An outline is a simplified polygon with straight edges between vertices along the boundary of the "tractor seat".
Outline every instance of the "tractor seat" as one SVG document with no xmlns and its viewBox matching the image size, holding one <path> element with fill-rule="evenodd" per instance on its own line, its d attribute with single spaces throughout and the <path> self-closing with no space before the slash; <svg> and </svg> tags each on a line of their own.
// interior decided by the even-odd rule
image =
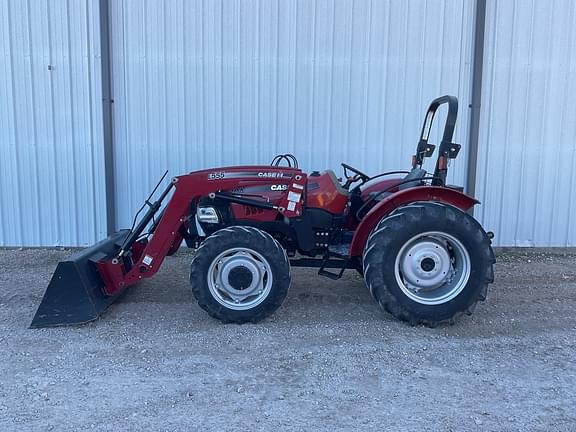
<svg viewBox="0 0 576 432">
<path fill-rule="evenodd" d="M 399 181 L 403 182 L 397 187 L 400 191 L 404 190 L 418 186 L 422 184 L 422 178 L 426 176 L 427 172 L 421 168 L 415 168 L 403 178 Z M 381 201 L 392 194 L 394 192 L 385 192 L 378 195 L 378 192 L 374 192 L 370 193 L 370 197 L 376 197 L 374 201 Z"/>
<path fill-rule="evenodd" d="M 416 186 L 421 185 L 422 181 L 421 179 L 425 176 L 427 172 L 421 168 L 413 168 L 411 172 L 406 175 L 401 181 L 406 182 L 399 185 L 399 190 L 403 190 L 411 188 Z M 408 180 L 414 180 L 409 182 Z"/>
</svg>

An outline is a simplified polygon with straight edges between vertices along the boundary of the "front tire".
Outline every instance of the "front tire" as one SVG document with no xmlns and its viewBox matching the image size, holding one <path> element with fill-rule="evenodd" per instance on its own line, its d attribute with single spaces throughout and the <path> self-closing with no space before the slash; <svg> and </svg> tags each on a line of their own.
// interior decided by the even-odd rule
<svg viewBox="0 0 576 432">
<path fill-rule="evenodd" d="M 454 207 L 434 202 L 423 202 L 400 207 L 380 222 L 368 238 L 363 257 L 364 277 L 372 295 L 384 309 L 396 317 L 414 325 L 419 324 L 434 326 L 443 322 L 452 322 L 463 313 L 471 314 L 477 302 L 485 300 L 489 283 L 493 282 L 493 265 L 495 261 L 489 238 L 478 222 L 469 215 Z"/>
<path fill-rule="evenodd" d="M 200 307 L 207 311 L 209 315 L 225 323 L 233 323 L 258 322 L 275 312 L 286 298 L 290 283 L 290 265 L 284 249 L 274 238 L 267 233 L 254 227 L 240 226 L 232 226 L 218 231 L 207 238 L 197 250 L 191 264 L 190 281 L 193 293 Z"/>
</svg>

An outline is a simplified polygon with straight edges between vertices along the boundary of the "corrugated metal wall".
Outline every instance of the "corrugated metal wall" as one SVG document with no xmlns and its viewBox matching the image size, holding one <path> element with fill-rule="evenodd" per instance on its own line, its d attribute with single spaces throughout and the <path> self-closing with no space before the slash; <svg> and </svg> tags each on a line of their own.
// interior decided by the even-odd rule
<svg viewBox="0 0 576 432">
<path fill-rule="evenodd" d="M 176 174 L 203 167 L 245 163 L 268 163 L 276 152 L 294 152 L 305 169 L 338 168 L 342 160 L 372 173 L 408 166 L 427 103 L 439 94 L 456 94 L 462 103 L 455 139 L 465 147 L 452 169 L 452 182 L 464 184 L 468 137 L 474 7 L 474 1 L 278 0 L 262 1 L 110 0 L 114 110 L 114 125 L 118 226 L 129 225 L 133 213 L 165 168 Z M 106 235 L 98 2 L 54 0 L 22 1 L 0 0 L 0 245 L 87 245 Z M 527 246 L 576 246 L 575 209 L 576 197 L 576 125 L 571 114 L 571 99 L 576 92 L 576 3 L 572 1 L 488 0 L 477 187 L 477 193 L 483 204 L 475 213 L 488 229 L 495 230 L 498 245 Z"/>
<path fill-rule="evenodd" d="M 576 246 L 576 125 L 573 104 L 576 93 L 576 2 L 570 0 L 558 1 L 493 1 L 488 1 L 483 92 L 480 131 L 480 139 L 477 192 L 483 203 L 477 214 L 487 228 L 495 231 L 497 244 L 511 246 Z"/>
<path fill-rule="evenodd" d="M 305 170 L 331 168 L 340 173 L 339 163 L 345 161 L 369 173 L 409 167 L 427 104 L 435 97 L 445 93 L 459 95 L 461 108 L 455 139 L 466 145 L 468 133 L 474 8 L 473 1 L 375 1 L 363 0 L 187 1 L 128 0 L 111 2 L 115 146 L 118 224 L 125 226 L 165 168 L 176 174 L 200 168 L 230 164 L 268 163 L 277 152 L 293 152 Z M 453 168 L 455 182 L 464 184 L 466 161 L 466 146 Z"/>
<path fill-rule="evenodd" d="M 104 185 L 102 162 L 102 150 L 98 3 L 59 0 L 16 1 L 0 0 L 0 245 L 19 246 L 89 245 L 106 234 Z"/>
</svg>

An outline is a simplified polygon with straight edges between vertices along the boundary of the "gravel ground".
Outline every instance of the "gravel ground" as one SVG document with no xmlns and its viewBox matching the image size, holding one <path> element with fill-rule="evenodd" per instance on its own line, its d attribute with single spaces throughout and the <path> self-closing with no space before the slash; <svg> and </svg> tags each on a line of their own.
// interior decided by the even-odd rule
<svg viewBox="0 0 576 432">
<path fill-rule="evenodd" d="M 185 250 L 167 259 L 159 275 L 133 288 L 98 321 L 81 327 L 35 330 L 27 328 L 57 262 L 71 252 L 50 250 L 0 250 L 0 431 L 91 430 L 179 431 L 276 430 L 499 430 L 576 430 L 576 254 L 503 254 L 496 265 L 496 279 L 487 301 L 479 306 L 472 317 L 464 317 L 455 325 L 433 329 L 407 326 L 381 311 L 370 297 L 360 277 L 350 271 L 338 283 L 316 276 L 314 270 L 294 269 L 290 295 L 281 309 L 272 317 L 257 325 L 223 325 L 208 317 L 192 300 L 186 276 L 190 255 Z"/>
</svg>

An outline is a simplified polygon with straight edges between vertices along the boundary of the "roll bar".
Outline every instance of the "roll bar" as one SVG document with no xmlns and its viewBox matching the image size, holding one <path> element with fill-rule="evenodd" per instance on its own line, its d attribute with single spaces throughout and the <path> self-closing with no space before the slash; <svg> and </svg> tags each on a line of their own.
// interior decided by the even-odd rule
<svg viewBox="0 0 576 432">
<path fill-rule="evenodd" d="M 432 183 L 434 185 L 444 185 L 447 173 L 447 160 L 456 158 L 461 146 L 452 142 L 453 135 L 457 117 L 458 107 L 458 99 L 454 96 L 445 95 L 433 100 L 429 106 L 426 114 L 416 152 L 413 159 L 413 168 L 421 167 L 426 157 L 432 156 L 436 146 L 428 143 L 429 137 L 436 112 L 441 105 L 448 104 L 448 112 L 445 123 L 442 139 L 440 145 Z"/>
</svg>

